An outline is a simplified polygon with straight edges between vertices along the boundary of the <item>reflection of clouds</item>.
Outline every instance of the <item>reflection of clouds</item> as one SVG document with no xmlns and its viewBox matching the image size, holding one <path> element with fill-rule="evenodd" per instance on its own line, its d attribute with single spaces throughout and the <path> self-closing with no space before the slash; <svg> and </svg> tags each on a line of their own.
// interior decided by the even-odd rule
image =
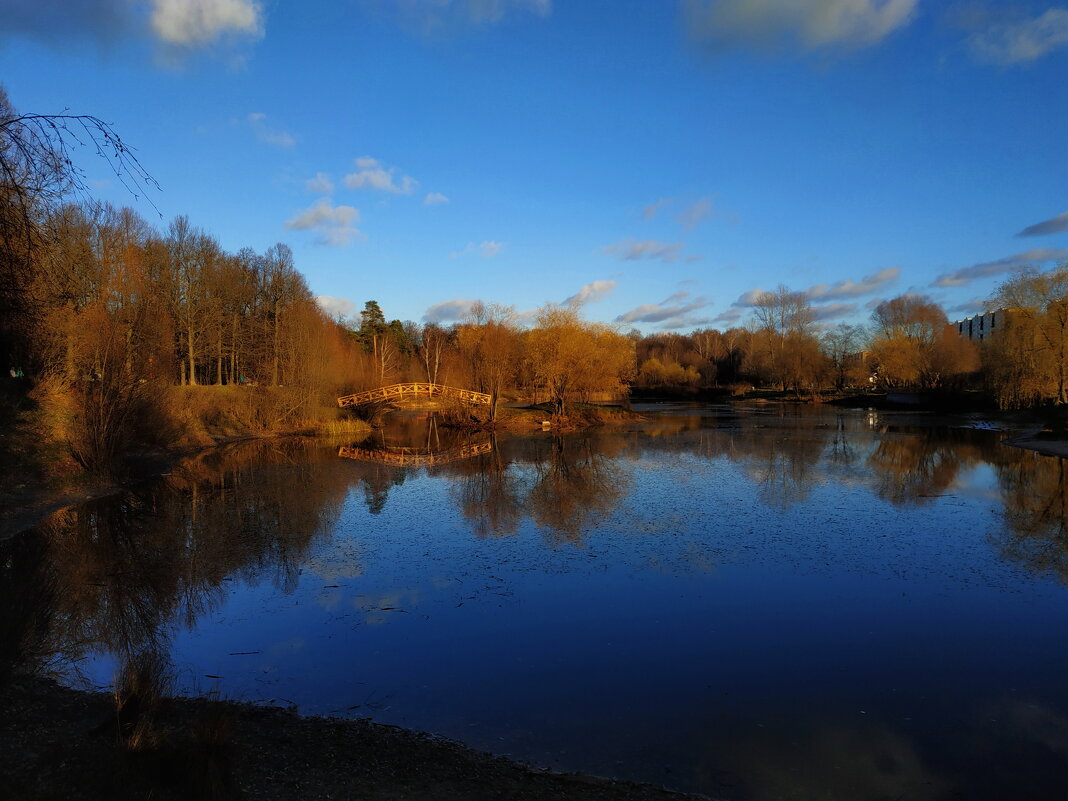
<svg viewBox="0 0 1068 801">
<path fill-rule="evenodd" d="M 726 762 L 748 791 L 746 796 L 757 801 L 774 801 L 821 799 L 825 801 L 875 801 L 883 799 L 937 799 L 945 797 L 951 786 L 926 768 L 913 743 L 882 725 L 874 722 L 869 725 L 850 723 L 824 725 L 805 731 L 793 731 L 769 726 L 731 744 Z"/>
<path fill-rule="evenodd" d="M 381 625 L 389 621 L 391 615 L 407 613 L 419 606 L 420 600 L 420 588 L 416 587 L 392 591 L 379 595 L 358 595 L 353 600 L 353 607 L 357 610 L 364 613 L 364 622 L 368 625 Z"/>
<path fill-rule="evenodd" d="M 1016 736 L 1034 742 L 1055 753 L 1068 756 L 1068 718 L 1042 705 L 1013 700 L 1005 711 L 1004 717 Z"/>
<path fill-rule="evenodd" d="M 361 577 L 365 571 L 363 555 L 357 548 L 347 549 L 338 548 L 333 553 L 325 554 L 318 554 L 308 559 L 304 565 L 306 573 L 310 572 L 317 576 L 325 583 L 336 583 Z"/>
<path fill-rule="evenodd" d="M 303 637 L 296 637 L 290 639 L 276 642 L 270 645 L 268 651 L 271 653 L 291 653 L 305 648 L 306 642 Z"/>
</svg>

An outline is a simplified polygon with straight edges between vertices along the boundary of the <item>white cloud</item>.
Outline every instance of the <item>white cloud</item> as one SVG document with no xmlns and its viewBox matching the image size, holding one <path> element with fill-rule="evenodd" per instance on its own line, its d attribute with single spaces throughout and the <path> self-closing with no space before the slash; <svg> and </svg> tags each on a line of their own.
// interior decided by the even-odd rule
<svg viewBox="0 0 1068 801">
<path fill-rule="evenodd" d="M 291 147 L 296 143 L 296 139 L 289 133 L 269 126 L 266 121 L 267 115 L 261 112 L 254 112 L 247 115 L 247 121 L 255 137 L 265 143 L 286 148 Z"/>
<path fill-rule="evenodd" d="M 322 198 L 313 205 L 287 221 L 286 228 L 293 230 L 313 230 L 320 234 L 320 243 L 335 246 L 345 246 L 364 235 L 355 227 L 359 220 L 359 212 L 355 207 L 344 205 L 334 206 L 328 198 Z"/>
<path fill-rule="evenodd" d="M 1025 228 L 1016 235 L 1020 237 L 1045 235 L 1057 233 L 1068 232 L 1068 211 L 1049 219 Z"/>
<path fill-rule="evenodd" d="M 578 292 L 564 300 L 564 305 L 572 305 L 579 306 L 589 303 L 599 301 L 611 293 L 617 285 L 617 282 L 613 280 L 598 280 L 584 285 Z"/>
<path fill-rule="evenodd" d="M 449 203 L 449 198 L 443 194 L 438 192 L 431 192 L 426 195 L 422 204 L 429 206 Z"/>
<path fill-rule="evenodd" d="M 210 44 L 228 36 L 242 35 L 260 38 L 264 32 L 262 6 L 255 0 L 151 0 L 151 12 L 149 22 L 152 31 L 160 41 L 168 45 L 182 47 L 196 47 Z"/>
<path fill-rule="evenodd" d="M 223 39 L 260 38 L 264 31 L 262 4 L 257 0 L 68 0 L 64 2 L 33 0 L 1 0 L 3 21 L 0 25 L 0 39 L 20 36 L 57 46 L 88 39 L 106 47 L 133 36 L 149 35 L 166 48 L 176 51 L 186 51 L 213 45 Z"/>
<path fill-rule="evenodd" d="M 826 284 L 816 285 L 807 290 L 806 294 L 810 301 L 817 303 L 824 303 L 835 299 L 859 297 L 879 290 L 887 284 L 896 280 L 900 274 L 900 267 L 889 267 L 878 271 L 855 282 L 849 279 L 843 280 L 830 285 Z"/>
<path fill-rule="evenodd" d="M 672 263 L 678 261 L 681 257 L 681 252 L 686 246 L 682 243 L 666 243 L 653 240 L 640 240 L 628 239 L 604 248 L 606 253 L 619 255 L 622 260 L 629 260 L 656 259 L 666 263 Z"/>
<path fill-rule="evenodd" d="M 305 181 L 305 188 L 307 192 L 315 194 L 331 194 L 334 190 L 334 185 L 329 175 L 323 172 L 317 172 L 314 177 Z"/>
<path fill-rule="evenodd" d="M 709 198 L 702 198 L 681 211 L 676 217 L 676 222 L 683 226 L 688 230 L 692 230 L 697 225 L 701 222 L 707 219 L 711 219 L 714 215 L 712 203 Z"/>
<path fill-rule="evenodd" d="M 393 194 L 410 194 L 419 183 L 408 176 L 403 176 L 395 183 L 396 169 L 384 167 L 378 160 L 367 156 L 354 159 L 358 171 L 345 175 L 344 182 L 347 187 L 353 189 L 366 189 L 385 192 Z"/>
<path fill-rule="evenodd" d="M 337 319 L 349 317 L 354 313 L 356 306 L 354 302 L 347 298 L 341 298 L 324 295 L 316 296 L 316 300 L 321 309 L 332 319 Z"/>
<path fill-rule="evenodd" d="M 478 253 L 482 258 L 489 259 L 494 257 L 499 254 L 504 247 L 504 243 L 491 240 L 487 240 L 479 243 L 468 242 L 463 250 L 450 253 L 449 257 L 454 259 L 467 254 Z"/>
<path fill-rule="evenodd" d="M 1047 262 L 1068 262 L 1068 248 L 1037 248 L 989 262 L 980 263 L 939 275 L 930 285 L 936 287 L 951 287 L 962 286 L 980 279 L 1012 271 L 1031 264 Z"/>
<path fill-rule="evenodd" d="M 438 323 L 459 320 L 470 311 L 477 300 L 455 299 L 434 304 L 427 309 L 422 318 L 424 322 L 433 322 Z"/>
<path fill-rule="evenodd" d="M 710 302 L 705 296 L 698 296 L 689 301 L 690 293 L 685 291 L 678 291 L 657 304 L 644 304 L 618 316 L 615 321 L 625 323 L 660 323 L 662 328 L 670 328 L 701 324 L 707 321 L 688 318 L 689 313 L 708 306 Z"/>
<path fill-rule="evenodd" d="M 684 8 L 689 31 L 695 39 L 717 50 L 728 49 L 739 46 L 773 47 L 786 46 L 811 51 L 828 47 L 856 48 L 875 44 L 893 32 L 907 25 L 914 16 L 919 0 L 686 0 Z"/>
<path fill-rule="evenodd" d="M 984 30 L 973 34 L 970 39 L 971 48 L 978 59 L 991 63 L 1005 65 L 1032 62 L 1059 48 L 1068 46 L 1068 9 L 1050 8 L 1037 17 L 1028 19 L 1012 19 L 991 24 Z"/>
</svg>

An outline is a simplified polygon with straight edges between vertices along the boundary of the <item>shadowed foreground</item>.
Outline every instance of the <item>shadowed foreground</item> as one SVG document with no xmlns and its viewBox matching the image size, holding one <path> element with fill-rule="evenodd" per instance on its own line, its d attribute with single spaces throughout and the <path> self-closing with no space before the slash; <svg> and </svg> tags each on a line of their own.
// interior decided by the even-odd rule
<svg viewBox="0 0 1068 801">
<path fill-rule="evenodd" d="M 159 729 L 182 733 L 173 739 L 162 734 L 152 747 L 135 750 L 119 735 L 112 696 L 68 690 L 46 680 L 21 677 L 0 691 L 0 707 L 5 710 L 0 729 L 0 796 L 24 799 L 178 799 L 191 798 L 300 799 L 427 799 L 434 801 L 481 799 L 577 799 L 581 801 L 662 801 L 695 798 L 646 785 L 540 771 L 422 734 L 366 721 L 300 717 L 282 709 L 191 699 L 167 699 L 158 720 Z M 188 733 L 211 730 L 198 738 Z"/>
</svg>

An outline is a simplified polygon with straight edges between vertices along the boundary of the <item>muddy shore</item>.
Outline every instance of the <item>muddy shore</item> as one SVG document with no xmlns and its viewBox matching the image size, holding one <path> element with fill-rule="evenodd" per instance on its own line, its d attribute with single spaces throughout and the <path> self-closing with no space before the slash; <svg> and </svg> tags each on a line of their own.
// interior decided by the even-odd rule
<svg viewBox="0 0 1068 801">
<path fill-rule="evenodd" d="M 333 799 L 449 801 L 563 799 L 579 801 L 681 801 L 706 797 L 676 793 L 649 785 L 537 770 L 442 739 L 368 721 L 302 717 L 283 709 L 200 699 L 165 699 L 148 727 L 124 725 L 116 716 L 114 700 L 110 695 L 69 690 L 43 678 L 19 677 L 0 692 L 0 798 L 82 801 L 101 799 L 265 799 Z"/>
</svg>

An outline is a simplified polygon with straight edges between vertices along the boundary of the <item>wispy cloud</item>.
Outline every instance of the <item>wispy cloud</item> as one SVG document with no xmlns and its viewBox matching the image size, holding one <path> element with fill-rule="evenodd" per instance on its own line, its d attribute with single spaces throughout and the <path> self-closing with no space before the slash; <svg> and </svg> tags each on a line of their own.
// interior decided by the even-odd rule
<svg viewBox="0 0 1068 801">
<path fill-rule="evenodd" d="M 991 23 L 985 28 L 972 34 L 969 41 L 974 54 L 979 60 L 994 64 L 1005 65 L 1034 62 L 1055 50 L 1068 46 L 1068 9 L 1051 8 L 1035 18 L 1008 18 Z"/>
<path fill-rule="evenodd" d="M 680 260 L 685 245 L 681 243 L 666 243 L 654 240 L 640 240 L 628 239 L 604 248 L 605 253 L 617 255 L 622 259 L 633 261 L 647 259 L 655 259 L 669 264 Z"/>
<path fill-rule="evenodd" d="M 463 26 L 483 26 L 496 24 L 513 15 L 523 15 L 539 17 L 547 17 L 552 11 L 552 0 L 368 0 L 372 5 L 377 6 L 394 15 L 404 25 L 426 35 L 438 34 Z"/>
<path fill-rule="evenodd" d="M 387 168 L 376 159 L 365 156 L 354 159 L 358 171 L 344 175 L 345 186 L 351 189 L 365 189 L 384 192 L 392 194 L 410 194 L 419 183 L 408 176 L 400 176 L 397 181 L 397 170 L 391 167 Z"/>
<path fill-rule="evenodd" d="M 684 209 L 675 217 L 676 221 L 688 230 L 691 230 L 704 220 L 711 219 L 714 215 L 713 207 L 711 199 L 707 198 L 702 198 Z"/>
<path fill-rule="evenodd" d="M 1049 219 L 1027 227 L 1020 231 L 1016 236 L 1020 237 L 1048 235 L 1057 233 L 1068 232 L 1068 212 L 1064 212 Z"/>
<path fill-rule="evenodd" d="M 363 236 L 356 226 L 359 220 L 359 211 L 352 206 L 342 205 L 335 207 L 328 198 L 322 198 L 309 208 L 297 214 L 286 223 L 286 228 L 293 230 L 311 230 L 320 233 L 319 243 L 327 245 L 342 247 Z"/>
<path fill-rule="evenodd" d="M 653 203 L 644 206 L 643 211 L 643 220 L 650 221 L 655 219 L 661 208 L 670 202 L 670 198 L 661 198 Z"/>
<path fill-rule="evenodd" d="M 945 309 L 947 313 L 956 314 L 960 314 L 970 316 L 987 311 L 987 303 L 981 299 L 977 298 Z"/>
<path fill-rule="evenodd" d="M 743 47 L 799 49 L 809 51 L 832 47 L 857 48 L 874 45 L 895 31 L 906 26 L 913 19 L 919 0 L 685 0 L 684 9 L 688 29 L 694 39 L 716 51 Z"/>
<path fill-rule="evenodd" d="M 438 303 L 428 307 L 422 318 L 424 322 L 431 322 L 438 323 L 459 320 L 470 311 L 474 304 L 480 301 L 465 299 L 455 299 Z"/>
<path fill-rule="evenodd" d="M 1009 272 L 1031 264 L 1050 262 L 1068 261 L 1068 248 L 1037 248 L 989 262 L 980 263 L 939 275 L 930 285 L 934 287 L 953 287 L 962 286 L 980 279 Z"/>
<path fill-rule="evenodd" d="M 713 322 L 723 324 L 729 326 L 733 326 L 737 324 L 745 313 L 742 308 L 732 307 L 713 317 Z"/>
<path fill-rule="evenodd" d="M 270 126 L 267 122 L 267 115 L 261 112 L 254 112 L 247 115 L 247 121 L 253 133 L 257 139 L 265 143 L 286 148 L 292 147 L 296 142 L 295 137 L 285 131 Z"/>
<path fill-rule="evenodd" d="M 579 306 L 598 301 L 609 295 L 617 286 L 617 282 L 613 280 L 597 280 L 585 285 L 577 292 L 564 301 L 564 305 L 572 305 Z"/>
<path fill-rule="evenodd" d="M 697 320 L 689 317 L 690 313 L 710 305 L 710 301 L 704 296 L 691 297 L 690 292 L 680 291 L 669 296 L 659 303 L 641 305 L 618 316 L 615 321 L 625 323 L 660 323 L 662 328 L 671 328 L 701 324 L 708 321 L 703 319 Z"/>
<path fill-rule="evenodd" d="M 899 278 L 900 267 L 888 267 L 862 278 L 858 281 L 847 279 L 830 284 L 816 284 L 803 292 L 810 302 L 819 306 L 828 305 L 822 309 L 816 308 L 817 319 L 826 319 L 820 316 L 825 313 L 834 315 L 835 311 L 826 311 L 831 305 L 839 312 L 849 304 L 831 302 L 860 297 L 878 291 Z M 734 308 L 741 309 L 754 307 L 767 292 L 763 288 L 757 287 L 743 293 L 730 305 Z"/>
<path fill-rule="evenodd" d="M 455 259 L 465 255 L 477 253 L 481 258 L 490 259 L 498 255 L 503 249 L 505 245 L 501 242 L 492 240 L 487 240 L 479 243 L 469 242 L 462 250 L 453 252 L 449 254 L 450 258 Z"/>
<path fill-rule="evenodd" d="M 305 181 L 305 188 L 307 192 L 315 194 L 331 194 L 334 190 L 334 185 L 329 175 L 323 172 L 317 172 L 314 177 Z"/>
<path fill-rule="evenodd" d="M 900 267 L 888 267 L 855 281 L 848 279 L 831 284 L 820 284 L 807 289 L 806 294 L 810 301 L 814 303 L 823 303 L 838 299 L 859 297 L 878 291 L 888 284 L 896 280 L 900 274 Z"/>
<path fill-rule="evenodd" d="M 322 310 L 332 319 L 337 319 L 349 317 L 354 313 L 356 307 L 354 302 L 347 298 L 336 297 L 325 295 L 316 296 L 316 301 Z"/>
<path fill-rule="evenodd" d="M 423 204 L 429 206 L 449 203 L 449 198 L 443 194 L 438 192 L 431 192 L 426 195 L 423 201 Z"/>
<path fill-rule="evenodd" d="M 859 307 L 857 303 L 851 303 L 842 302 L 838 303 L 831 303 L 820 306 L 814 308 L 814 318 L 819 321 L 828 321 L 847 317 L 857 312 Z"/>
</svg>

